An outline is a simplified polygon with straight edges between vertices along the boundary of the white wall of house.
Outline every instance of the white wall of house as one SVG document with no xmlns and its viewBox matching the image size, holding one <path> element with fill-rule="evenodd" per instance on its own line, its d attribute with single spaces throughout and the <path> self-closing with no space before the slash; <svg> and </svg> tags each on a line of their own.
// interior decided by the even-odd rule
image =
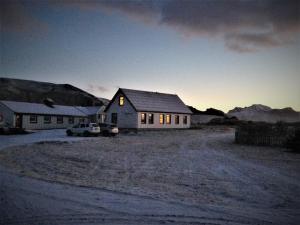
<svg viewBox="0 0 300 225">
<path fill-rule="evenodd" d="M 4 126 L 6 125 L 10 126 L 14 126 L 14 112 L 6 106 L 4 105 L 0 102 L 0 114 L 1 114 L 3 118 L 1 122 L 0 120 L 0 126 Z"/>
<path fill-rule="evenodd" d="M 139 112 L 138 115 L 138 128 L 141 129 L 163 129 L 172 128 L 185 129 L 190 127 L 190 122 L 191 122 L 189 114 L 183 114 L 165 113 L 161 113 L 143 112 Z M 141 117 L 142 113 L 145 113 L 146 115 L 146 123 L 144 124 L 142 124 Z M 153 124 L 149 124 L 149 115 L 150 113 L 154 115 L 154 119 Z M 171 115 L 171 123 L 169 124 L 166 123 L 166 116 L 167 114 Z M 163 114 L 165 118 L 164 120 L 164 124 L 160 124 L 160 119 L 159 121 L 160 114 Z M 179 117 L 179 124 L 175 124 L 175 115 L 178 115 Z M 183 121 L 184 116 L 187 116 L 187 122 L 185 125 Z"/>
<path fill-rule="evenodd" d="M 117 122 L 117 126 L 120 128 L 137 128 L 137 121 L 138 123 L 137 117 L 137 113 L 130 103 L 128 102 L 127 98 L 124 98 L 124 105 L 122 106 L 119 105 L 119 98 L 121 94 L 119 94 L 114 100 L 106 112 L 106 122 L 111 122 L 111 117 L 112 113 L 117 113 L 117 117 L 118 121 Z"/>
<path fill-rule="evenodd" d="M 29 114 L 25 114 L 24 116 L 23 114 L 22 124 L 22 128 L 27 129 L 51 129 L 66 128 L 80 122 L 80 119 L 83 119 L 83 122 L 88 122 L 88 119 L 83 117 L 74 117 L 74 124 L 70 124 L 69 121 L 69 116 L 63 116 L 63 123 L 57 123 L 57 116 L 51 116 L 51 123 L 44 123 L 44 115 L 37 115 L 37 123 L 30 123 L 30 116 Z"/>
</svg>

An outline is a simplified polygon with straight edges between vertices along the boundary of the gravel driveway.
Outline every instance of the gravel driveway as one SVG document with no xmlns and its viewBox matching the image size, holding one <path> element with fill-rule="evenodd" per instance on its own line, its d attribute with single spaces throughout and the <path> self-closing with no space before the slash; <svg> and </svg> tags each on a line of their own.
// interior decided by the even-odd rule
<svg viewBox="0 0 300 225">
<path fill-rule="evenodd" d="M 234 145 L 234 130 L 226 128 L 208 128 L 201 130 L 143 132 L 133 135 L 121 135 L 115 138 L 100 137 L 72 143 L 41 143 L 4 149 L 0 152 L 1 188 L 1 212 L 3 224 L 161 224 L 165 223 L 182 224 L 299 224 L 300 196 L 300 155 L 287 152 L 283 149 Z"/>
<path fill-rule="evenodd" d="M 10 135 L 0 135 L 0 150 L 6 148 L 6 147 L 22 145 L 26 144 L 30 144 L 43 141 L 77 141 L 89 139 L 92 139 L 92 137 L 86 138 L 88 137 L 68 137 L 66 134 L 66 130 L 64 129 L 54 129 L 50 130 L 42 130 L 36 131 L 33 133 L 26 134 Z"/>
</svg>

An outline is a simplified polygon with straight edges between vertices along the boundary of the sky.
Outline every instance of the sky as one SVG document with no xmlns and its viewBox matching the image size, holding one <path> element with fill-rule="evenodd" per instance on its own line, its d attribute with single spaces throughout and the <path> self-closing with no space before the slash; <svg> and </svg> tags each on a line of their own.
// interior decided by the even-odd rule
<svg viewBox="0 0 300 225">
<path fill-rule="evenodd" d="M 237 106 L 242 107 L 254 104 L 263 104 L 275 108 L 291 107 L 300 112 L 300 0 L 188 0 L 118 1 L 114 0 L 106 1 L 55 0 L 29 1 L 5 0 L 1 2 L 0 77 L 16 78 L 58 83 L 69 83 L 100 97 L 111 99 L 119 87 L 178 94 L 185 103 L 201 110 L 211 107 L 227 111 Z"/>
</svg>

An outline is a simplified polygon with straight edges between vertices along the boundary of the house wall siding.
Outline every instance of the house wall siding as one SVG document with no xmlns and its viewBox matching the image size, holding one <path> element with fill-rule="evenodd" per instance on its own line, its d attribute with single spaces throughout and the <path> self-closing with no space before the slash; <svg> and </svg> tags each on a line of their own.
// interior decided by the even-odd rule
<svg viewBox="0 0 300 225">
<path fill-rule="evenodd" d="M 119 106 L 119 97 L 122 95 L 120 94 L 119 93 L 111 104 L 109 108 L 106 112 L 106 122 L 111 122 L 111 114 L 113 113 L 117 113 L 118 115 L 118 119 L 117 126 L 120 128 L 137 128 L 137 113 L 130 103 L 131 102 L 128 102 L 127 98 L 124 98 L 124 104 L 123 106 Z"/>
<path fill-rule="evenodd" d="M 37 115 L 37 123 L 30 123 L 30 115 L 28 114 L 24 115 L 23 114 L 22 127 L 25 129 L 34 129 L 32 130 L 39 129 L 51 129 L 66 128 L 74 125 L 75 124 L 79 123 L 80 119 L 80 118 L 84 118 L 84 122 L 88 122 L 88 119 L 83 117 L 74 117 L 74 124 L 69 124 L 69 119 L 68 121 L 69 116 L 63 116 L 63 123 L 59 124 L 57 122 L 57 116 L 55 116 L 51 115 L 51 123 L 47 124 L 44 123 L 44 115 Z"/>
<path fill-rule="evenodd" d="M 0 124 L 0 126 L 7 124 L 7 125 L 12 127 L 13 125 L 14 127 L 14 112 L 0 102 L 0 115 L 1 113 L 3 117 L 3 121 Z"/>
<path fill-rule="evenodd" d="M 139 112 L 138 115 L 138 129 L 171 129 L 169 128 L 185 129 L 190 127 L 190 115 L 188 114 L 183 114 L 165 113 L 143 112 Z M 148 114 L 150 113 L 154 114 L 154 122 L 153 124 L 149 124 L 148 117 L 149 119 Z M 141 115 L 142 113 L 146 113 L 147 114 L 146 119 L 146 124 L 142 124 L 141 121 Z M 164 124 L 160 124 L 159 121 L 159 116 L 160 114 L 164 114 L 165 116 L 165 120 Z M 169 114 L 171 115 L 171 124 L 166 124 L 166 115 Z M 179 124 L 175 124 L 175 115 L 179 115 Z M 184 116 L 187 116 L 187 124 L 184 124 L 183 121 Z"/>
</svg>

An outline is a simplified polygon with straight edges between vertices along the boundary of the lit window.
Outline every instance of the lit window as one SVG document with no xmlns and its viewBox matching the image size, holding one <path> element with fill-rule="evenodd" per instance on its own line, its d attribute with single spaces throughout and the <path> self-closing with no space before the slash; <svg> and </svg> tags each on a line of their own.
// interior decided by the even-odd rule
<svg viewBox="0 0 300 225">
<path fill-rule="evenodd" d="M 175 124 L 179 124 L 179 115 L 175 115 Z"/>
<path fill-rule="evenodd" d="M 44 124 L 50 124 L 51 122 L 51 116 L 44 116 Z"/>
<path fill-rule="evenodd" d="M 166 124 L 171 124 L 171 116 L 172 115 L 168 114 L 166 116 Z"/>
<path fill-rule="evenodd" d="M 141 113 L 141 124 L 146 124 L 146 113 Z"/>
<path fill-rule="evenodd" d="M 154 114 L 150 113 L 148 115 L 148 123 L 150 124 L 154 124 Z"/>
<path fill-rule="evenodd" d="M 119 105 L 122 106 L 124 105 L 124 96 L 120 96 L 119 99 Z"/>
<path fill-rule="evenodd" d="M 187 124 L 187 116 L 184 116 L 183 121 L 184 124 Z"/>
<path fill-rule="evenodd" d="M 160 124 L 164 124 L 164 114 L 160 114 L 159 119 Z"/>
<path fill-rule="evenodd" d="M 30 123 L 37 123 L 37 116 L 35 115 L 30 115 Z"/>
<path fill-rule="evenodd" d="M 63 116 L 57 116 L 57 124 L 62 124 L 63 122 Z"/>
</svg>

